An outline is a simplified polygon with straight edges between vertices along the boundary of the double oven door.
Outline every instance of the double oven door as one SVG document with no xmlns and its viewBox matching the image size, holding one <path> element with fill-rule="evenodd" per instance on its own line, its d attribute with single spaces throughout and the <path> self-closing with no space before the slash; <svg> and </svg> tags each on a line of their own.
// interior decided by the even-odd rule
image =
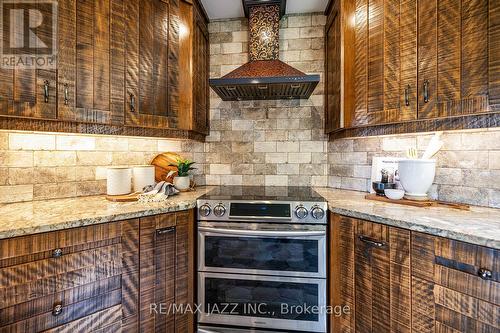
<svg viewBox="0 0 500 333">
<path fill-rule="evenodd" d="M 326 315 L 324 309 L 326 305 L 326 225 L 293 225 L 289 224 L 200 222 L 198 230 L 199 245 L 198 268 L 198 292 L 201 309 L 198 320 L 202 324 L 233 325 L 245 327 L 315 332 L 326 332 Z"/>
</svg>

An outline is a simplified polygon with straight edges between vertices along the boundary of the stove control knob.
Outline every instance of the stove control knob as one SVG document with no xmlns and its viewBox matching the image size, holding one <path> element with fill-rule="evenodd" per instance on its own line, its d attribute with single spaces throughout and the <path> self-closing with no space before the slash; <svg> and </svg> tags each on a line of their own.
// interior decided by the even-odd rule
<svg viewBox="0 0 500 333">
<path fill-rule="evenodd" d="M 300 205 L 295 210 L 295 214 L 299 219 L 303 219 L 307 217 L 308 213 L 308 211 L 304 206 Z"/>
<path fill-rule="evenodd" d="M 323 218 L 325 215 L 325 213 L 323 209 L 317 206 L 314 206 L 311 211 L 311 214 L 313 218 L 318 220 L 323 219 Z"/>
<path fill-rule="evenodd" d="M 214 215 L 218 217 L 221 217 L 225 215 L 226 211 L 226 209 L 223 204 L 219 204 L 214 207 Z"/>
<path fill-rule="evenodd" d="M 199 211 L 200 216 L 205 217 L 209 216 L 211 212 L 211 208 L 209 204 L 204 204 L 200 206 Z"/>
</svg>

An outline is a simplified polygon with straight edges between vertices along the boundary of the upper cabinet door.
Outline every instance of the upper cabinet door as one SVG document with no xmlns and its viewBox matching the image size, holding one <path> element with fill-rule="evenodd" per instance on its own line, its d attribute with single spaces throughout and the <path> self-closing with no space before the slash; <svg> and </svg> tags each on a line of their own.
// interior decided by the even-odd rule
<svg viewBox="0 0 500 333">
<path fill-rule="evenodd" d="M 24 117 L 44 119 L 56 119 L 56 92 L 57 82 L 56 69 L 21 69 L 18 67 L 11 69 L 0 67 L 0 115 L 19 117 Z M 31 30 L 29 34 L 34 34 L 37 43 L 51 44 L 52 34 L 50 25 L 43 24 L 38 27 Z M 34 1 L 32 4 L 12 4 L 12 10 L 25 14 L 35 6 L 41 13 L 42 17 L 51 17 L 47 7 L 43 5 L 37 6 Z M 16 49 L 20 48 L 24 51 L 28 46 L 31 49 L 29 55 L 34 56 L 43 55 L 46 51 L 42 48 L 31 46 L 32 38 L 30 38 L 30 45 L 15 45 L 12 49 L 12 53 L 16 54 Z M 12 14 L 5 17 L 10 17 L 9 25 L 10 29 L 21 26 L 21 30 L 26 25 L 19 21 L 24 17 Z M 8 45 L 17 44 L 8 38 L 16 32 L 11 30 L 10 33 L 4 33 L 2 43 Z M 22 42 L 27 42 L 25 37 Z"/>
<path fill-rule="evenodd" d="M 500 2 L 496 0 L 436 0 L 424 1 L 420 0 L 418 4 L 419 31 L 418 36 L 418 103 L 419 107 L 418 114 L 419 119 L 428 118 L 445 117 L 495 111 L 500 111 Z"/>
<path fill-rule="evenodd" d="M 338 9 L 338 0 L 328 16 L 325 31 L 325 46 L 326 50 L 325 65 L 325 132 L 329 133 L 341 128 L 341 41 L 341 16 Z"/>
<path fill-rule="evenodd" d="M 203 134 L 209 134 L 209 97 L 210 95 L 208 82 L 209 72 L 209 36 L 207 23 L 196 5 L 194 7 L 193 52 L 193 65 L 194 69 L 193 74 L 193 117 L 194 115 L 193 124 L 194 130 Z"/>
<path fill-rule="evenodd" d="M 161 128 L 176 128 L 179 98 L 178 93 L 178 46 L 179 34 L 178 13 L 179 7 L 178 0 L 126 0 L 125 9 L 127 31 L 125 36 L 126 74 L 125 105 L 126 125 Z"/>
<path fill-rule="evenodd" d="M 123 124 L 124 106 L 124 39 L 125 35 L 124 14 L 124 6 L 122 1 L 114 0 L 97 0 L 93 1 L 73 0 L 59 2 L 59 34 L 58 109 L 58 119 L 64 120 L 106 124 Z"/>
<path fill-rule="evenodd" d="M 416 0 L 357 0 L 356 4 L 355 17 L 355 46 L 356 50 L 355 59 L 355 109 L 353 122 L 354 126 L 390 123 L 417 119 L 416 92 L 417 75 L 416 64 L 417 32 L 417 11 Z"/>
</svg>

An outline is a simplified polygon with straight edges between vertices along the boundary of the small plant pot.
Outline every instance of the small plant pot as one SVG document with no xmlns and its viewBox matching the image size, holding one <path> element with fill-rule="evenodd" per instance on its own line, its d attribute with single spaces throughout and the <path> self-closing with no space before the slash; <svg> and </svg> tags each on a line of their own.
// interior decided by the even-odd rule
<svg viewBox="0 0 500 333">
<path fill-rule="evenodd" d="M 180 177 L 178 176 L 173 179 L 173 183 L 175 187 L 179 190 L 185 190 L 189 189 L 190 185 L 190 177 L 188 176 Z"/>
</svg>

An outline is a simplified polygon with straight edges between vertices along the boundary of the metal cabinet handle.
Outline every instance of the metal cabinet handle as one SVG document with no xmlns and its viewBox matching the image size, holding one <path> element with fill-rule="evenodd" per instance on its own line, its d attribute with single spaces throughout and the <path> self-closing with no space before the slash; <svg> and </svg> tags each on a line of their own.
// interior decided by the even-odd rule
<svg viewBox="0 0 500 333">
<path fill-rule="evenodd" d="M 386 243 L 378 241 L 368 237 L 364 236 L 360 235 L 362 236 L 358 236 L 358 239 L 363 242 L 371 246 L 372 247 L 380 248 L 384 248 L 386 245 Z"/>
<path fill-rule="evenodd" d="M 66 84 L 68 83 L 64 84 L 64 105 L 68 105 L 69 98 L 68 97 L 69 92 L 68 91 L 68 84 Z"/>
<path fill-rule="evenodd" d="M 429 82 L 428 80 L 424 80 L 423 85 L 423 94 L 424 102 L 427 103 L 429 102 Z"/>
<path fill-rule="evenodd" d="M 53 308 L 52 313 L 53 316 L 57 316 L 61 314 L 63 309 L 63 305 L 60 303 L 56 303 Z"/>
<path fill-rule="evenodd" d="M 161 235 L 169 233 L 174 231 L 175 229 L 175 227 L 166 227 L 168 228 L 159 229 L 156 231 L 158 235 Z"/>
<path fill-rule="evenodd" d="M 52 255 L 53 258 L 57 258 L 62 256 L 63 254 L 63 252 L 61 248 L 56 248 L 58 249 L 53 250 Z"/>
<path fill-rule="evenodd" d="M 408 106 L 410 105 L 409 96 L 410 85 L 408 84 L 405 88 L 404 93 L 405 105 Z"/>
<path fill-rule="evenodd" d="M 132 94 L 128 95 L 130 96 L 130 111 L 133 112 L 135 111 L 135 96 Z"/>
<path fill-rule="evenodd" d="M 44 102 L 47 103 L 49 102 L 49 82 L 50 81 L 46 80 L 44 82 Z"/>
<path fill-rule="evenodd" d="M 492 271 L 489 270 L 484 268 L 480 268 L 478 271 L 478 275 L 481 279 L 486 280 L 488 280 L 492 279 L 493 275 Z"/>
</svg>

